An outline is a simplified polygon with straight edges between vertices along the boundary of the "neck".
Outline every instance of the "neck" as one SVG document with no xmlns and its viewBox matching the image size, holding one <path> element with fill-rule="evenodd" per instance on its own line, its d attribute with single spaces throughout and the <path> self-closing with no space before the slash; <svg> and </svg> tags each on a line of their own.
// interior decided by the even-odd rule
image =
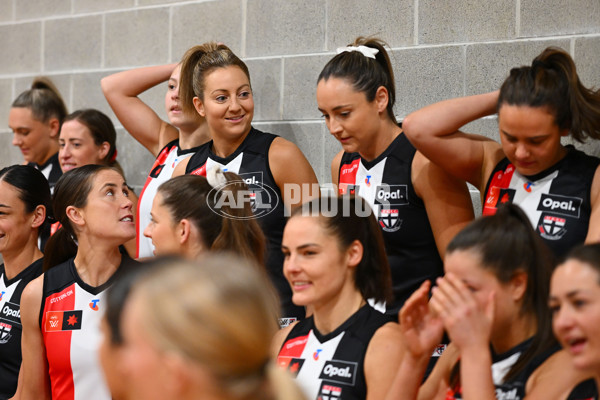
<svg viewBox="0 0 600 400">
<path fill-rule="evenodd" d="M 4 262 L 5 274 L 8 279 L 12 279 L 24 270 L 35 261 L 43 256 L 42 252 L 37 248 L 37 234 L 32 234 L 26 244 L 25 244 L 14 251 L 6 251 L 1 254 Z"/>
<path fill-rule="evenodd" d="M 193 129 L 186 129 L 186 127 L 181 127 L 179 131 L 179 147 L 184 150 L 187 150 L 202 145 L 210 140 L 210 135 L 207 124 L 203 121 L 200 125 L 195 125 Z"/>
<path fill-rule="evenodd" d="M 40 160 L 39 162 L 35 162 L 39 165 L 42 165 L 46 163 L 53 155 L 57 153 L 59 149 L 58 142 L 56 142 L 52 141 L 50 146 L 49 146 L 48 150 L 44 156 L 43 160 Z"/>
<path fill-rule="evenodd" d="M 491 343 L 494 350 L 497 354 L 503 353 L 511 349 L 536 334 L 537 327 L 535 318 L 528 315 L 524 316 L 518 317 L 516 321 L 513 321 L 505 327 L 495 330 L 500 333 L 496 337 L 492 337 Z"/>
<path fill-rule="evenodd" d="M 359 151 L 360 156 L 367 161 L 373 160 L 383 153 L 403 130 L 400 127 L 387 117 L 382 123 L 380 128 L 373 136 L 371 141 Z"/>
<path fill-rule="evenodd" d="M 353 286 L 346 285 L 342 292 L 332 299 L 321 304 L 313 304 L 313 314 L 315 325 L 318 330 L 321 334 L 325 335 L 335 330 L 362 307 L 366 303 L 359 291 Z"/>
<path fill-rule="evenodd" d="M 251 130 L 247 130 L 249 131 L 232 141 L 218 136 L 219 135 L 213 135 L 213 151 L 218 157 L 225 158 L 234 153 L 243 142 L 248 135 Z"/>
<path fill-rule="evenodd" d="M 107 282 L 110 277 L 116 272 L 121 262 L 122 256 L 119 251 L 118 245 L 104 245 L 97 243 L 92 244 L 86 237 L 82 238 L 78 238 L 78 250 L 75 259 L 75 265 L 80 278 L 87 284 L 93 287 L 99 286 Z"/>
</svg>

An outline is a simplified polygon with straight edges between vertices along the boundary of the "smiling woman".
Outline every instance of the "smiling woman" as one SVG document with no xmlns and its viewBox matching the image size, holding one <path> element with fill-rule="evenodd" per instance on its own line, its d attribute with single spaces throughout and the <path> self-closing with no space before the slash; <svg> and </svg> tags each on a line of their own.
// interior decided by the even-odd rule
<svg viewBox="0 0 600 400">
<path fill-rule="evenodd" d="M 184 111 L 195 111 L 206 119 L 212 140 L 199 148 L 193 156 L 178 165 L 173 175 L 192 174 L 203 175 L 215 165 L 240 175 L 248 185 L 252 195 L 254 209 L 268 208 L 271 212 L 262 214 L 254 213 L 268 241 L 267 248 L 266 265 L 272 280 L 280 294 L 284 318 L 304 318 L 305 310 L 292 304 L 290 289 L 281 272 L 282 262 L 280 247 L 286 211 L 312 196 L 318 195 L 317 179 L 311 166 L 296 145 L 278 136 L 260 131 L 252 126 L 254 103 L 249 71 L 245 63 L 223 44 L 211 43 L 190 49 L 182 63 L 181 101 Z M 315 190 L 311 193 L 304 193 L 301 199 L 293 198 L 291 189 L 300 188 L 303 184 Z"/>
<path fill-rule="evenodd" d="M 133 261 L 119 250 L 119 246 L 135 236 L 135 227 L 129 191 L 120 172 L 108 166 L 85 165 L 66 172 L 57 183 L 53 201 L 56 218 L 63 226 L 49 240 L 44 261 L 45 273 L 27 286 L 23 293 L 22 309 L 23 327 L 23 374 L 18 393 L 25 399 L 65 398 L 80 399 L 111 399 L 103 380 L 95 351 L 99 341 L 99 325 L 104 309 L 104 293 L 124 268 Z"/>
<path fill-rule="evenodd" d="M 37 245 L 38 232 L 52 214 L 50 199 L 50 191 L 47 181 L 40 171 L 30 166 L 16 165 L 0 170 L 0 253 L 4 261 L 0 266 L 0 398 L 5 399 L 10 398 L 15 394 L 22 356 L 21 349 L 22 323 L 20 311 L 21 296 L 26 284 L 42 274 L 42 254 Z"/>
<path fill-rule="evenodd" d="M 296 209 L 286 225 L 282 243 L 284 257 L 284 274 L 291 286 L 294 304 L 310 307 L 313 313 L 310 317 L 278 332 L 274 340 L 274 347 L 279 365 L 293 374 L 308 399 L 324 398 L 332 393 L 339 399 L 382 399 L 388 391 L 400 359 L 400 343 L 396 324 L 390 316 L 384 315 L 367 304 L 367 300 L 386 301 L 391 296 L 390 275 L 381 233 L 369 206 L 359 197 L 340 196 L 313 200 Z"/>
</svg>

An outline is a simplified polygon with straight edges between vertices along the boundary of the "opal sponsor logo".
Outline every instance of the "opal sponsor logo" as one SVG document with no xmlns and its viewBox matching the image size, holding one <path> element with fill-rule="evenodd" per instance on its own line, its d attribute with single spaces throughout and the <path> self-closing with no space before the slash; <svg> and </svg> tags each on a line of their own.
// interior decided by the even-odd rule
<svg viewBox="0 0 600 400">
<path fill-rule="evenodd" d="M 407 189 L 407 185 L 393 185 L 381 184 L 383 185 L 378 185 L 376 189 L 375 204 L 384 205 L 395 206 L 406 205 L 408 204 Z"/>
<path fill-rule="evenodd" d="M 331 360 L 326 362 L 318 379 L 326 380 L 327 381 L 336 382 L 352 386 L 356 385 L 355 384 L 356 372 L 357 367 L 357 363 L 351 362 L 341 361 L 335 360 Z"/>
<path fill-rule="evenodd" d="M 580 215 L 580 210 L 582 203 L 582 198 L 570 197 L 548 194 L 542 194 L 540 201 L 537 208 L 538 211 L 578 218 Z"/>
<path fill-rule="evenodd" d="M 2 307 L 0 311 L 0 320 L 4 320 L 12 323 L 20 325 L 21 323 L 20 310 L 20 306 L 14 303 L 6 302 Z"/>
</svg>

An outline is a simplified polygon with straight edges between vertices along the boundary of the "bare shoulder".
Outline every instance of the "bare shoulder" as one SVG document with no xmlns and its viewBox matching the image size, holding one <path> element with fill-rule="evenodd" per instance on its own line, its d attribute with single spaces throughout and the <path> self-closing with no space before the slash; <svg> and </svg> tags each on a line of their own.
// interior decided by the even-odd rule
<svg viewBox="0 0 600 400">
<path fill-rule="evenodd" d="M 286 339 L 295 325 L 299 322 L 297 321 L 280 330 L 274 335 L 272 342 L 271 351 L 273 357 L 276 359 Z"/>
<path fill-rule="evenodd" d="M 528 400 L 553 398 L 558 399 L 566 399 L 568 395 L 575 386 L 582 381 L 591 378 L 589 372 L 580 371 L 574 368 L 564 368 L 572 363 L 571 357 L 566 351 L 561 349 L 546 359 L 531 375 L 526 383 L 526 397 Z"/>
<path fill-rule="evenodd" d="M 172 173 L 172 178 L 178 176 L 185 175 L 187 166 L 188 165 L 191 158 L 192 157 L 188 157 L 186 158 L 180 162 L 178 164 L 175 168 Z"/>
<path fill-rule="evenodd" d="M 29 322 L 33 321 L 37 324 L 38 315 L 41 305 L 43 294 L 43 285 L 44 273 L 30 282 L 29 282 L 22 292 L 20 305 L 21 309 L 21 315 L 25 324 Z"/>
<path fill-rule="evenodd" d="M 340 150 L 332 160 L 331 165 L 331 174 L 332 182 L 337 185 L 339 182 L 339 170 L 344 152 L 344 150 Z"/>
</svg>

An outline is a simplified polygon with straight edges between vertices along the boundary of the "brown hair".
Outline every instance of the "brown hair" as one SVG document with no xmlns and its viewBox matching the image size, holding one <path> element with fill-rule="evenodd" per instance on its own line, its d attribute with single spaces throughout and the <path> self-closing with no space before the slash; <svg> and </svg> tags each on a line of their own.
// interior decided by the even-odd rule
<svg viewBox="0 0 600 400">
<path fill-rule="evenodd" d="M 363 247 L 363 256 L 355 271 L 355 285 L 364 299 L 372 298 L 378 301 L 390 301 L 392 296 L 390 268 L 384 245 L 383 235 L 379 227 L 370 207 L 362 197 L 358 196 L 345 195 L 334 197 L 323 197 L 314 199 L 293 210 L 292 217 L 299 216 L 309 216 L 318 217 L 326 231 L 337 238 L 339 247 L 343 252 L 357 239 Z"/>
<path fill-rule="evenodd" d="M 110 148 L 106 156 L 102 161 L 105 165 L 113 166 L 120 170 L 121 168 L 116 161 L 116 155 L 117 151 L 116 146 L 116 131 L 114 125 L 109 117 L 100 111 L 95 109 L 81 109 L 73 112 L 65 117 L 64 122 L 73 120 L 79 122 L 89 130 L 96 146 L 100 146 L 105 142 L 109 143 Z"/>
<path fill-rule="evenodd" d="M 68 171 L 61 176 L 54 188 L 54 192 L 52 200 L 52 204 L 56 221 L 60 222 L 61 228 L 53 235 L 49 239 L 46 245 L 44 255 L 44 270 L 47 270 L 75 256 L 77 251 L 76 233 L 72 226 L 69 218 L 66 212 L 67 206 L 73 206 L 79 208 L 85 207 L 90 192 L 92 188 L 94 178 L 102 171 L 109 170 L 113 170 L 120 173 L 117 169 L 107 166 L 101 165 L 89 164 Z"/>
<path fill-rule="evenodd" d="M 348 81 L 356 91 L 365 93 L 368 102 L 374 101 L 377 89 L 382 86 L 386 88 L 389 100 L 387 107 L 387 113 L 390 119 L 395 123 L 397 122 L 393 110 L 396 96 L 393 70 L 389 56 L 385 48 L 386 43 L 377 38 L 360 36 L 349 46 L 364 46 L 379 50 L 374 59 L 365 56 L 361 53 L 356 51 L 343 52 L 335 56 L 325 65 L 318 78 L 317 82 L 331 78 L 339 78 Z"/>
<path fill-rule="evenodd" d="M 63 100 L 58 90 L 51 80 L 45 77 L 36 77 L 32 83 L 31 88 L 21 93 L 13 102 L 11 108 L 27 108 L 31 109 L 32 115 L 35 119 L 46 124 L 52 118 L 56 118 L 61 126 L 67 114 L 67 109 Z"/>
<path fill-rule="evenodd" d="M 218 68 L 223 68 L 231 66 L 237 66 L 244 72 L 250 83 L 250 75 L 246 64 L 225 45 L 220 43 L 212 42 L 208 42 L 201 45 L 195 46 L 189 49 L 184 55 L 182 59 L 181 66 L 180 98 L 184 112 L 195 112 L 193 101 L 194 96 L 204 100 L 205 79 L 208 74 Z"/>
<path fill-rule="evenodd" d="M 498 101 L 498 110 L 504 104 L 521 106 L 540 107 L 546 107 L 555 116 L 555 123 L 560 130 L 569 130 L 572 137 L 579 142 L 584 142 L 587 137 L 596 139 L 600 138 L 600 92 L 587 88 L 580 82 L 573 59 L 566 51 L 555 47 L 548 47 L 532 61 L 532 65 L 512 69 L 509 76 L 502 85 Z"/>
<path fill-rule="evenodd" d="M 201 234 L 205 248 L 217 251 L 230 251 L 263 265 L 264 261 L 266 241 L 263 232 L 253 216 L 249 202 L 244 202 L 237 207 L 233 207 L 225 202 L 216 209 L 219 198 L 218 194 L 227 193 L 233 199 L 239 199 L 238 193 L 248 190 L 246 184 L 237 174 L 230 172 L 224 172 L 227 183 L 220 191 L 214 190 L 205 177 L 194 175 L 185 175 L 176 177 L 161 184 L 158 190 L 162 198 L 162 204 L 167 207 L 173 219 L 178 222 L 184 219 L 188 219 L 197 227 Z"/>
<path fill-rule="evenodd" d="M 551 314 L 547 304 L 548 299 L 551 273 L 555 263 L 555 259 L 540 237 L 534 231 L 528 218 L 518 205 L 507 204 L 498 208 L 496 214 L 476 219 L 456 235 L 449 244 L 446 251 L 447 255 L 455 251 L 471 251 L 480 257 L 480 267 L 493 273 L 501 284 L 508 283 L 519 271 L 527 274 L 527 286 L 524 294 L 521 314 L 536 320 L 536 332 L 528 349 L 524 351 L 503 379 L 508 380 L 520 373 L 533 359 L 557 343 L 552 334 Z M 453 371 L 451 382 L 457 384 L 459 368 L 457 365 Z"/>
</svg>

